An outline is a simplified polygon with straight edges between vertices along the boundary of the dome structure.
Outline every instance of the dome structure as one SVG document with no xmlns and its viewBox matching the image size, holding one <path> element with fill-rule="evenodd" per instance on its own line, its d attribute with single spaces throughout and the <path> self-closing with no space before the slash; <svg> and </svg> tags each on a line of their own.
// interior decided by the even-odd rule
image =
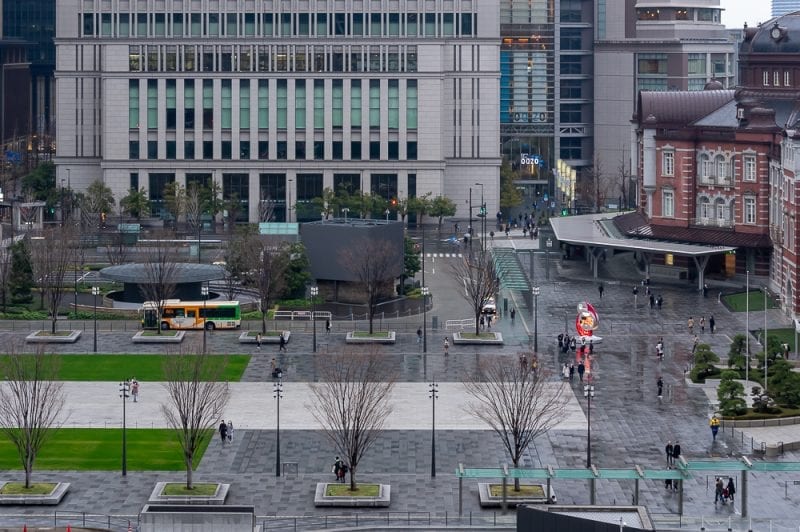
<svg viewBox="0 0 800 532">
<path fill-rule="evenodd" d="M 760 25 L 755 32 L 747 31 L 740 53 L 779 54 L 795 54 L 800 53 L 800 10 L 771 20 Z"/>
</svg>

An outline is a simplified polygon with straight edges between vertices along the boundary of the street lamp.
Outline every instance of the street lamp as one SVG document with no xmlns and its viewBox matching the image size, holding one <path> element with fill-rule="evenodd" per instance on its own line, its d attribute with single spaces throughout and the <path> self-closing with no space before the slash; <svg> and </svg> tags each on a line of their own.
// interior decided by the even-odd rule
<svg viewBox="0 0 800 532">
<path fill-rule="evenodd" d="M 748 386 L 749 380 L 750 354 L 749 347 L 749 334 L 750 336 L 749 322 L 749 270 L 746 270 L 746 329 L 745 333 L 746 349 L 746 368 L 745 385 Z"/>
<path fill-rule="evenodd" d="M 540 294 L 540 287 L 534 286 L 532 289 L 533 300 L 534 320 L 534 353 L 538 353 L 538 297 Z"/>
<path fill-rule="evenodd" d="M 764 392 L 766 395 L 768 388 L 768 336 L 767 313 L 767 296 L 768 290 L 765 285 L 762 289 L 764 296 L 764 333 L 763 337 L 764 357 Z"/>
<path fill-rule="evenodd" d="M 340 210 L 344 213 L 344 218 L 346 224 L 347 221 L 347 217 L 350 210 L 348 207 L 345 207 Z"/>
<path fill-rule="evenodd" d="M 484 195 L 484 183 L 475 183 L 475 185 L 481 187 L 481 204 L 479 216 L 483 219 L 481 221 L 482 233 L 482 250 L 485 254 L 486 248 L 486 213 Z"/>
<path fill-rule="evenodd" d="M 201 286 L 201 294 L 203 297 L 204 306 L 203 304 L 203 318 L 202 322 L 203 332 L 203 353 L 206 354 L 206 338 L 207 322 L 206 324 L 207 316 L 207 301 L 209 293 L 209 287 L 207 283 Z"/>
<path fill-rule="evenodd" d="M 390 210 L 387 208 L 385 211 L 386 221 L 388 222 L 389 220 Z"/>
<path fill-rule="evenodd" d="M 552 239 L 548 237 L 545 244 L 546 258 L 546 279 L 549 280 L 549 252 L 553 245 L 553 243 Z"/>
<path fill-rule="evenodd" d="M 312 300 L 312 319 L 313 341 L 313 352 L 316 353 L 317 349 L 316 324 L 316 298 L 319 293 L 319 289 L 317 286 L 313 286 L 310 288 L 310 292 Z"/>
<path fill-rule="evenodd" d="M 591 402 L 594 395 L 594 385 L 590 384 L 586 384 L 584 387 L 584 395 L 587 399 L 587 454 L 586 467 L 590 469 L 592 465 L 591 460 Z"/>
<path fill-rule="evenodd" d="M 130 388 L 130 382 L 127 380 L 120 383 L 119 386 L 120 397 L 122 398 L 123 411 L 122 434 L 122 476 L 127 476 L 127 459 L 126 428 L 126 403 L 129 396 Z"/>
<path fill-rule="evenodd" d="M 423 353 L 427 353 L 427 298 L 430 293 L 429 287 L 423 285 L 422 289 L 423 301 Z"/>
<path fill-rule="evenodd" d="M 276 477 L 281 477 L 280 466 L 280 401 L 282 397 L 282 374 L 278 373 L 277 382 L 273 383 L 274 391 L 273 397 L 276 399 L 277 416 L 276 421 Z"/>
<path fill-rule="evenodd" d="M 94 300 L 94 324 L 93 337 L 94 335 L 93 342 L 93 352 L 97 354 L 97 297 L 100 291 L 99 287 L 92 287 L 92 293 Z"/>
<path fill-rule="evenodd" d="M 432 422 L 431 445 L 431 476 L 436 477 L 435 438 L 435 405 L 438 398 L 438 385 L 435 381 L 429 384 L 429 397 L 432 401 Z"/>
</svg>

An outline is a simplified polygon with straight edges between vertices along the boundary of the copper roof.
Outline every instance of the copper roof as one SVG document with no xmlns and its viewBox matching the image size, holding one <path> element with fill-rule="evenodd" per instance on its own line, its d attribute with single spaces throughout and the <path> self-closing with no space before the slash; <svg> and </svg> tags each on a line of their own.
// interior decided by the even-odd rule
<svg viewBox="0 0 800 532">
<path fill-rule="evenodd" d="M 754 234 L 697 227 L 682 227 L 668 226 L 648 223 L 645 216 L 638 212 L 616 216 L 613 221 L 618 230 L 629 237 L 701 244 L 710 244 L 722 246 L 739 247 L 764 248 L 773 246 L 767 234 Z"/>
<path fill-rule="evenodd" d="M 686 126 L 695 121 L 709 114 L 734 99 L 735 90 L 706 90 L 702 91 L 641 91 L 639 95 L 638 116 L 639 124 L 647 124 L 653 126 L 660 125 L 674 127 Z"/>
</svg>

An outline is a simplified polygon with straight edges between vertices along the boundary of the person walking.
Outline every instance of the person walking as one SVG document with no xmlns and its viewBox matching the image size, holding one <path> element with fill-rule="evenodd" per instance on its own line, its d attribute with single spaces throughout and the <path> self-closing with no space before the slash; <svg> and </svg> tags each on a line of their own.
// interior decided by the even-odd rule
<svg viewBox="0 0 800 532">
<path fill-rule="evenodd" d="M 423 333 L 421 328 L 418 328 L 416 333 L 417 335 L 417 342 L 418 344 L 422 344 L 423 337 Z"/>
<path fill-rule="evenodd" d="M 673 452 L 673 446 L 671 440 L 669 440 L 666 445 L 665 448 L 667 466 L 670 467 L 674 465 Z"/>
<path fill-rule="evenodd" d="M 139 385 L 138 381 L 134 379 L 132 382 L 131 389 L 131 394 L 133 398 L 133 402 L 138 402 L 139 390 Z"/>
<path fill-rule="evenodd" d="M 261 351 L 262 337 L 260 331 L 258 334 L 257 332 L 256 338 L 257 350 Z"/>
<path fill-rule="evenodd" d="M 714 414 L 709 422 L 709 424 L 712 434 L 712 441 L 716 442 L 716 438 L 719 430 L 720 425 L 720 421 L 718 417 Z"/>
<path fill-rule="evenodd" d="M 325 325 L 326 336 L 327 335 L 329 335 L 331 331 L 331 322 L 330 318 L 326 318 Z"/>
<path fill-rule="evenodd" d="M 705 318 L 703 315 L 700 319 L 699 323 L 701 330 L 701 334 L 704 334 L 705 330 Z"/>
<path fill-rule="evenodd" d="M 693 317 L 690 316 L 687 321 L 687 325 L 690 335 L 693 334 L 694 322 Z"/>
<path fill-rule="evenodd" d="M 709 323 L 710 333 L 713 334 L 714 334 L 715 330 L 715 320 L 713 315 L 711 315 L 709 319 Z"/>
<path fill-rule="evenodd" d="M 226 425 L 227 431 L 227 440 L 228 442 L 232 442 L 233 438 L 234 428 L 232 421 L 233 420 L 229 420 Z"/>
<path fill-rule="evenodd" d="M 657 396 L 659 400 L 661 400 L 663 396 L 663 379 L 660 375 L 657 380 Z"/>
<path fill-rule="evenodd" d="M 510 312 L 511 319 L 512 323 L 513 324 L 515 320 L 516 312 L 514 308 L 512 308 Z"/>
<path fill-rule="evenodd" d="M 707 283 L 704 283 L 702 291 L 704 299 L 705 298 L 707 298 L 709 289 Z"/>
<path fill-rule="evenodd" d="M 339 479 L 339 472 L 343 465 L 343 463 L 339 456 L 336 456 L 335 459 L 332 469 L 332 472 L 337 480 Z"/>
<path fill-rule="evenodd" d="M 572 382 L 574 377 L 575 369 L 575 367 L 573 363 L 570 363 L 569 368 L 569 381 Z"/>
<path fill-rule="evenodd" d="M 714 499 L 715 506 L 718 501 L 725 503 L 723 496 L 724 485 L 721 477 L 717 477 L 715 484 L 715 501 Z"/>
<path fill-rule="evenodd" d="M 446 336 L 444 339 L 444 353 L 446 357 L 449 353 L 449 340 Z"/>
<path fill-rule="evenodd" d="M 735 501 L 734 500 L 734 495 L 736 491 L 735 485 L 732 477 L 728 477 L 728 482 L 726 487 L 728 498 L 730 498 L 731 502 Z"/>
<path fill-rule="evenodd" d="M 220 437 L 222 445 L 224 446 L 226 441 L 227 441 L 227 426 L 224 420 L 221 420 L 218 430 Z"/>
<path fill-rule="evenodd" d="M 694 355 L 696 351 L 699 344 L 699 339 L 697 335 L 695 335 L 692 348 L 692 355 Z"/>
<path fill-rule="evenodd" d="M 677 439 L 675 443 L 673 446 L 673 464 L 680 458 L 681 454 L 681 448 L 680 444 L 678 440 Z"/>
<path fill-rule="evenodd" d="M 578 369 L 579 379 L 582 384 L 585 371 L 585 366 L 583 362 L 584 361 L 581 361 L 578 366 Z"/>
<path fill-rule="evenodd" d="M 286 352 L 286 340 L 284 335 L 282 331 L 280 334 L 279 341 L 279 352 Z"/>
<path fill-rule="evenodd" d="M 604 287 L 603 283 L 601 283 L 598 285 L 599 297 L 601 300 L 603 297 L 604 291 Z"/>
<path fill-rule="evenodd" d="M 657 310 L 661 311 L 663 303 L 663 299 L 662 295 L 658 295 L 658 296 L 656 299 Z"/>
<path fill-rule="evenodd" d="M 650 309 L 654 309 L 655 305 L 655 297 L 651 292 L 649 295 L 649 303 Z"/>
<path fill-rule="evenodd" d="M 563 380 L 568 380 L 569 378 L 569 368 L 567 363 L 564 363 L 561 370 L 561 375 Z"/>
</svg>

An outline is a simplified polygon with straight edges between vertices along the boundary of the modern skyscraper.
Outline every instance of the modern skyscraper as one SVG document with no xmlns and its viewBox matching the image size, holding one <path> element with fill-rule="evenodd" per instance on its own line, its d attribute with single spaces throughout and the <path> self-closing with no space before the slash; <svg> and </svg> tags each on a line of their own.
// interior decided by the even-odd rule
<svg viewBox="0 0 800 532">
<path fill-rule="evenodd" d="M 244 2 L 201 2 L 186 0 L 158 2 L 58 0 L 58 180 L 70 175 L 72 186 L 79 191 L 101 178 L 119 200 L 132 189 L 145 189 L 157 215 L 164 208 L 164 185 L 217 184 L 225 201 L 238 200 L 239 221 L 261 222 L 262 202 L 274 202 L 274 220 L 319 220 L 321 211 L 311 201 L 327 188 L 379 194 L 387 199 L 446 195 L 456 202 L 460 218 L 468 217 L 470 187 L 479 182 L 490 213 L 499 206 L 499 27 L 497 6 L 487 2 L 448 2 L 328 0 L 314 2 L 259 0 Z"/>
<path fill-rule="evenodd" d="M 780 16 L 798 11 L 800 11 L 800 0 L 772 0 L 772 17 Z"/>
</svg>

